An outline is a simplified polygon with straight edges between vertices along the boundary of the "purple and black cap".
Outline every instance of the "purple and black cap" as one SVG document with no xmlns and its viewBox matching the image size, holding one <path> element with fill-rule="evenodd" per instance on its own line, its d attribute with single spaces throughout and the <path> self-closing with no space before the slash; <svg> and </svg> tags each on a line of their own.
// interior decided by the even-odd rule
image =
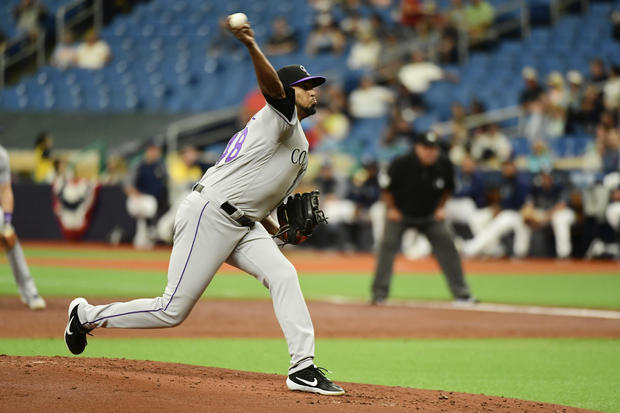
<svg viewBox="0 0 620 413">
<path fill-rule="evenodd" d="M 326 78 L 322 76 L 313 76 L 301 65 L 291 65 L 280 68 L 277 72 L 278 76 L 280 80 L 284 86 L 293 86 L 306 81 L 311 81 L 313 86 L 316 87 L 322 84 L 326 81 Z"/>
</svg>

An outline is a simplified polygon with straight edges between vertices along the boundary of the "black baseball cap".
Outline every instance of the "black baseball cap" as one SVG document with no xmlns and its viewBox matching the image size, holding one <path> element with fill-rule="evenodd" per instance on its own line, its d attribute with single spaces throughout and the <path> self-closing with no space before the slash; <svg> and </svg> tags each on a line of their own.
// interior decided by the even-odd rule
<svg viewBox="0 0 620 413">
<path fill-rule="evenodd" d="M 322 84 L 326 81 L 326 78 L 321 76 L 313 76 L 306 70 L 304 66 L 300 65 L 289 65 L 284 67 L 283 67 L 277 71 L 278 76 L 280 80 L 284 86 L 292 86 L 307 81 L 311 81 L 313 86 L 316 87 Z"/>
<path fill-rule="evenodd" d="M 437 146 L 439 143 L 439 139 L 436 133 L 431 131 L 428 132 L 416 134 L 415 143 L 419 143 L 424 145 L 427 146 Z"/>
</svg>

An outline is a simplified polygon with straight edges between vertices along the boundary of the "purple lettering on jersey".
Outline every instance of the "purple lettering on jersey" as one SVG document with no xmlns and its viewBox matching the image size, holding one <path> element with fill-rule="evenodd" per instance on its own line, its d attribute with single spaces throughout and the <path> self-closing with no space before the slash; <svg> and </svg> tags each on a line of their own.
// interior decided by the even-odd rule
<svg viewBox="0 0 620 413">
<path fill-rule="evenodd" d="M 231 161 L 236 158 L 239 154 L 241 150 L 243 143 L 244 143 L 248 133 L 248 128 L 246 127 L 245 129 L 236 135 L 237 136 L 235 144 L 232 147 L 225 160 L 226 163 Z M 234 137 L 231 139 L 231 143 L 235 140 Z"/>
<path fill-rule="evenodd" d="M 219 163 L 221 160 L 225 158 L 232 144 L 239 133 L 238 131 L 233 137 L 229 140 L 225 149 L 219 158 L 217 162 Z"/>
</svg>

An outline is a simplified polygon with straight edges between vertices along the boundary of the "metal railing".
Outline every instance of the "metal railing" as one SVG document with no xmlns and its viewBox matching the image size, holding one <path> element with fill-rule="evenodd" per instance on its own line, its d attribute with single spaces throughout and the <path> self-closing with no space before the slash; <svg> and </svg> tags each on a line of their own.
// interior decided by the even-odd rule
<svg viewBox="0 0 620 413">
<path fill-rule="evenodd" d="M 76 0 L 68 4 L 61 6 L 56 13 L 56 38 L 59 42 L 63 37 L 66 30 L 70 30 L 87 19 L 92 18 L 95 30 L 100 31 L 103 25 L 103 0 Z"/>
<path fill-rule="evenodd" d="M 508 137 L 521 136 L 526 114 L 519 105 L 494 110 L 488 111 L 480 114 L 467 116 L 465 119 L 465 127 L 468 131 L 479 127 L 485 125 L 493 124 L 514 119 L 518 120 L 516 128 L 503 128 L 502 130 Z M 453 132 L 453 121 L 448 121 L 435 124 L 431 127 L 441 138 L 452 136 Z"/>
<path fill-rule="evenodd" d="M 516 0 L 504 3 L 496 7 L 494 11 L 494 22 L 489 29 L 482 41 L 492 41 L 504 35 L 519 29 L 522 38 L 528 37 L 530 32 L 530 15 L 528 5 L 525 0 Z M 474 45 L 469 36 L 466 28 L 462 27 L 459 30 L 458 51 L 459 49 L 459 62 L 462 64 L 468 60 L 470 48 Z M 515 16 L 497 23 L 498 18 L 505 15 L 513 15 Z M 560 1 L 580 1 L 578 0 L 557 0 Z"/>
<path fill-rule="evenodd" d="M 3 89 L 6 82 L 6 74 L 9 69 L 17 64 L 30 57 L 36 54 L 36 64 L 38 68 L 43 65 L 45 61 L 45 48 L 46 36 L 44 32 L 40 32 L 42 33 L 33 41 L 30 40 L 28 35 L 24 34 L 7 42 L 4 53 L 0 54 L 0 89 Z M 7 52 L 12 50 L 16 50 L 14 54 L 7 55 Z"/>
<path fill-rule="evenodd" d="M 197 115 L 182 119 L 172 123 L 168 127 L 166 133 L 166 141 L 168 150 L 173 151 L 178 150 L 180 146 L 179 142 L 183 137 L 187 137 L 191 144 L 198 146 L 214 143 L 222 139 L 222 135 L 221 131 L 227 129 L 236 119 L 238 112 L 237 108 L 224 109 Z"/>
<path fill-rule="evenodd" d="M 589 0 L 552 0 L 549 7 L 550 7 L 551 25 L 554 25 L 563 14 L 565 14 L 566 10 L 570 7 L 576 4 L 580 4 L 581 13 L 586 12 L 589 7 Z"/>
</svg>

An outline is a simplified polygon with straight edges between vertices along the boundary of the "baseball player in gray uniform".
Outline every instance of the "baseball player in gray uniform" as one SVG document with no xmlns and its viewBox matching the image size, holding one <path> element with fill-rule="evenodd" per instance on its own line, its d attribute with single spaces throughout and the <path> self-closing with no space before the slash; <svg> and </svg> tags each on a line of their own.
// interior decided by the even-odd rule
<svg viewBox="0 0 620 413">
<path fill-rule="evenodd" d="M 184 320 L 207 287 L 221 264 L 226 262 L 254 276 L 270 291 L 276 316 L 286 339 L 291 359 L 286 382 L 289 389 L 329 395 L 343 395 L 344 390 L 330 381 L 314 363 L 314 334 L 312 322 L 301 291 L 295 268 L 281 252 L 272 235 L 277 234 L 279 226 L 269 214 L 295 189 L 307 169 L 308 145 L 300 120 L 315 113 L 316 95 L 313 88 L 323 83 L 325 78 L 311 75 L 300 65 L 287 66 L 276 72 L 257 44 L 251 26 L 247 23 L 230 31 L 248 48 L 259 86 L 268 103 L 249 120 L 245 127 L 233 136 L 216 164 L 207 171 L 180 205 L 175 219 L 173 244 L 168 271 L 168 283 L 161 297 L 93 306 L 83 298 L 74 299 L 69 305 L 65 341 L 70 351 L 75 354 L 82 353 L 86 345 L 86 334 L 99 327 L 116 328 L 159 328 L 176 326 Z"/>
<path fill-rule="evenodd" d="M 11 184 L 9 161 L 8 153 L 4 147 L 0 146 L 0 243 L 7 253 L 8 260 L 21 296 L 21 300 L 32 310 L 40 310 L 46 308 L 46 303 L 42 297 L 38 294 L 37 288 L 28 268 L 22 248 L 17 238 L 11 221 L 14 209 L 14 197 Z"/>
</svg>

